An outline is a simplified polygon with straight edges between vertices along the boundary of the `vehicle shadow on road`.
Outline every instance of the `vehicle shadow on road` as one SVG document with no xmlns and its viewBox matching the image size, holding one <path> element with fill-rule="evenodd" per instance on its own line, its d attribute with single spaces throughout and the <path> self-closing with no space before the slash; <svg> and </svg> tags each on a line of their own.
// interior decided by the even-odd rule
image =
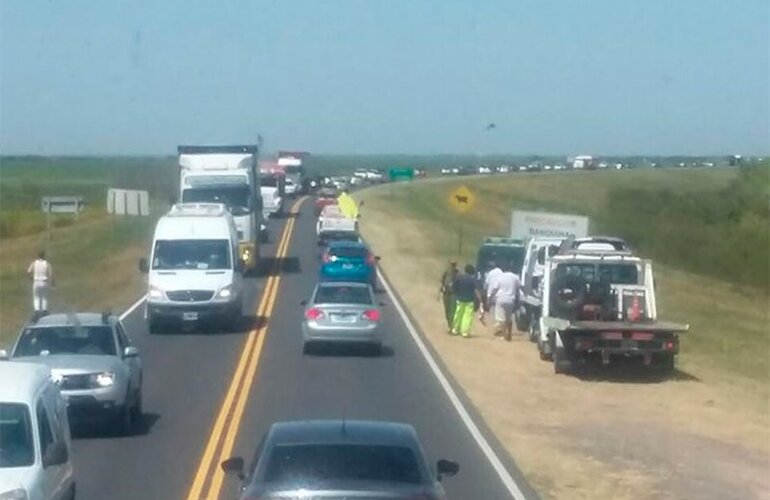
<svg viewBox="0 0 770 500">
<path fill-rule="evenodd" d="M 608 382 L 632 384 L 654 384 L 672 381 L 677 382 L 701 382 L 699 378 L 683 370 L 676 368 L 671 372 L 666 373 L 653 367 L 647 367 L 637 363 L 625 362 L 617 362 L 609 366 L 591 365 L 591 364 L 575 369 L 574 376 L 582 381 L 591 382 Z"/>
<path fill-rule="evenodd" d="M 265 257 L 260 259 L 256 269 L 256 276 L 263 277 L 274 276 L 280 274 L 296 274 L 302 272 L 299 257 L 285 257 L 281 258 L 271 257 Z"/>
<path fill-rule="evenodd" d="M 262 316 L 250 315 L 244 315 L 231 327 L 226 327 L 214 321 L 204 321 L 199 324 L 181 325 L 176 325 L 170 324 L 164 325 L 160 325 L 160 329 L 153 334 L 157 336 L 167 336 L 198 335 L 205 336 L 210 335 L 214 336 L 229 335 L 241 335 L 260 328 L 266 323 L 266 318 Z"/>
<path fill-rule="evenodd" d="M 144 412 L 140 421 L 135 423 L 134 431 L 129 435 L 124 435 L 118 432 L 116 428 L 105 423 L 91 424 L 78 423 L 71 426 L 71 434 L 73 439 L 102 439 L 125 438 L 130 438 L 149 435 L 157 421 L 162 417 L 158 414 L 150 412 Z"/>
<path fill-rule="evenodd" d="M 375 349 L 370 346 L 344 345 L 331 344 L 327 345 L 311 345 L 305 350 L 304 354 L 308 356 L 320 358 L 330 358 L 334 357 L 341 358 L 357 357 L 370 358 L 389 358 L 394 356 L 394 350 L 391 346 L 383 345 L 379 349 Z"/>
</svg>

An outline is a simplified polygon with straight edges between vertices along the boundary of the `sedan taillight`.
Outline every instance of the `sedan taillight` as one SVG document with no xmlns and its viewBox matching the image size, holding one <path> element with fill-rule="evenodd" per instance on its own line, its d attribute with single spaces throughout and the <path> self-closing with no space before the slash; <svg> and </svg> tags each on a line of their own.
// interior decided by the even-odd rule
<svg viewBox="0 0 770 500">
<path fill-rule="evenodd" d="M 374 322 L 376 322 L 380 320 L 380 313 L 378 310 L 374 309 L 375 310 L 369 310 L 365 311 L 362 315 L 362 318 Z"/>
<path fill-rule="evenodd" d="M 305 312 L 305 317 L 309 320 L 313 321 L 321 319 L 323 319 L 325 315 L 324 314 L 320 309 L 316 308 L 311 308 Z"/>
</svg>

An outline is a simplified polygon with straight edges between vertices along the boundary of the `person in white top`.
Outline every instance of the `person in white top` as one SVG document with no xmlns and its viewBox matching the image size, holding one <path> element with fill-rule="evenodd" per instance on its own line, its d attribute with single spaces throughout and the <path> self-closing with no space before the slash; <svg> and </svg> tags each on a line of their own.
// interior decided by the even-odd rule
<svg viewBox="0 0 770 500">
<path fill-rule="evenodd" d="M 491 301 L 494 303 L 494 312 L 497 329 L 495 333 L 496 336 L 502 336 L 510 342 L 512 334 L 513 314 L 518 306 L 521 283 L 519 276 L 513 272 L 510 264 L 506 264 L 504 269 L 496 279 L 490 292 Z"/>
<path fill-rule="evenodd" d="M 48 310 L 48 293 L 51 286 L 53 286 L 53 276 L 51 267 L 49 263 L 45 258 L 45 252 L 40 252 L 37 258 L 32 262 L 28 268 L 27 273 L 32 281 L 33 308 L 36 314 L 45 314 Z"/>
<path fill-rule="evenodd" d="M 485 277 L 484 282 L 484 289 L 486 294 L 487 304 L 487 310 L 489 310 L 493 304 L 492 297 L 492 291 L 496 286 L 496 280 L 503 274 L 503 270 L 501 269 L 500 264 L 496 261 L 492 261 L 492 269 L 488 271 Z"/>
</svg>

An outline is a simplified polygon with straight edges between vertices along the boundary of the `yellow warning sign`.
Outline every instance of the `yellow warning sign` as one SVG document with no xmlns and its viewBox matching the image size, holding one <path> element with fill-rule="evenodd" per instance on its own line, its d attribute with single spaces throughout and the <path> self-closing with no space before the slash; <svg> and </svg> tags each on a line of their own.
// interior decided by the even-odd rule
<svg viewBox="0 0 770 500">
<path fill-rule="evenodd" d="M 452 208 L 459 213 L 465 213 L 471 210 L 475 204 L 475 195 L 468 188 L 462 185 L 450 193 L 449 203 Z"/>
</svg>

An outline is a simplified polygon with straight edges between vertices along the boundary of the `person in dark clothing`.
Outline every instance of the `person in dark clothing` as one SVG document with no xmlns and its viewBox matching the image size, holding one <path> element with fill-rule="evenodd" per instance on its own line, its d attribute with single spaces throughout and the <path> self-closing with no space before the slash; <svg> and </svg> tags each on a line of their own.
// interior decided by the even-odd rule
<svg viewBox="0 0 770 500">
<path fill-rule="evenodd" d="M 453 326 L 454 314 L 456 303 L 453 286 L 459 272 L 456 261 L 452 260 L 449 264 L 449 266 L 442 275 L 441 280 L 439 294 L 442 299 L 448 328 L 451 332 Z"/>
<path fill-rule="evenodd" d="M 456 301 L 453 323 L 451 333 L 454 335 L 460 335 L 465 338 L 469 337 L 474 315 L 474 310 L 477 303 L 483 311 L 483 299 L 476 279 L 474 275 L 475 270 L 473 266 L 469 264 L 464 267 L 464 273 L 458 276 L 454 282 L 453 289 Z"/>
</svg>

